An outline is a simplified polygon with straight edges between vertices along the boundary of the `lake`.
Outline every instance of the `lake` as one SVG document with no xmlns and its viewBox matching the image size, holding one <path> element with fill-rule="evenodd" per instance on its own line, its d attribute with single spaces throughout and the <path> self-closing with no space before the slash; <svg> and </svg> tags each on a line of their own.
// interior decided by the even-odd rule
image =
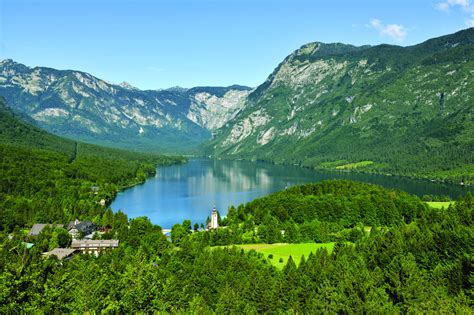
<svg viewBox="0 0 474 315">
<path fill-rule="evenodd" d="M 215 205 L 221 215 L 225 215 L 229 206 L 235 206 L 283 189 L 290 186 L 311 182 L 316 182 L 329 179 L 348 179 L 376 184 L 389 188 L 394 188 L 403 190 L 421 197 L 426 194 L 441 195 L 448 195 L 454 198 L 473 190 L 473 188 L 391 176 L 361 174 L 341 172 L 322 172 L 295 166 L 277 165 L 260 162 L 215 160 L 203 159 L 192 159 L 188 163 L 163 167 L 158 167 L 156 176 L 147 180 L 144 184 L 138 185 L 120 192 L 112 203 L 111 208 L 115 211 L 122 210 L 131 218 L 142 216 L 148 216 L 153 223 L 169 229 L 176 223 L 181 223 L 186 219 L 190 219 L 193 223 L 204 223 Z"/>
</svg>

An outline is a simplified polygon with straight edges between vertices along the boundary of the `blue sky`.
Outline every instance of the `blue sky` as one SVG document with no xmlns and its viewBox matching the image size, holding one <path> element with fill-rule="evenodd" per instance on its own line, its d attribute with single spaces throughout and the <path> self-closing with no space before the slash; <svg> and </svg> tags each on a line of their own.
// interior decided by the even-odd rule
<svg viewBox="0 0 474 315">
<path fill-rule="evenodd" d="M 418 43 L 432 37 L 448 34 L 474 25 L 474 0 L 400 0 L 396 1 L 316 0 L 155 0 L 0 0 L 0 58 L 10 58 L 30 66 L 46 66 L 61 69 L 75 69 L 88 72 L 100 78 L 117 83 L 124 81 L 142 89 L 154 89 L 178 86 L 189 87 L 203 85 L 222 86 L 236 84 L 255 86 L 262 83 L 283 58 L 303 44 L 315 41 L 348 43 L 357 45 L 387 43 L 406 46 Z"/>
</svg>

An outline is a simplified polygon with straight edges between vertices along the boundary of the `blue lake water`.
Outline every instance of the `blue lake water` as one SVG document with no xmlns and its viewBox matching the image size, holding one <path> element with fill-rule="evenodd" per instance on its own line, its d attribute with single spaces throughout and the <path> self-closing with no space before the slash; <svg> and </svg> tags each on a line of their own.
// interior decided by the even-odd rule
<svg viewBox="0 0 474 315">
<path fill-rule="evenodd" d="M 469 191 L 473 192 L 473 188 L 447 184 L 389 176 L 334 172 L 323 172 L 292 166 L 277 165 L 261 162 L 233 161 L 200 159 L 192 159 L 188 163 L 158 168 L 156 176 L 147 180 L 144 184 L 127 189 L 119 193 L 111 205 L 114 211 L 122 210 L 131 218 L 142 216 L 148 216 L 153 223 L 166 228 L 171 228 L 173 224 L 189 219 L 194 223 L 203 223 L 210 214 L 215 205 L 222 215 L 226 215 L 228 207 L 241 204 L 293 185 L 330 179 L 348 179 L 372 183 L 386 187 L 400 189 L 419 196 L 427 194 L 440 195 L 448 195 L 454 198 Z"/>
</svg>

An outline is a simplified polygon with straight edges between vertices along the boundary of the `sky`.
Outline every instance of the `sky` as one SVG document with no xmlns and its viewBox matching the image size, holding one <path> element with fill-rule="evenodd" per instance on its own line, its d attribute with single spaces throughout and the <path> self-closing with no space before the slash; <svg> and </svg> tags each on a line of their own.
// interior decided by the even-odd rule
<svg viewBox="0 0 474 315">
<path fill-rule="evenodd" d="M 405 46 L 416 44 L 433 37 L 449 34 L 474 25 L 474 0 L 364 0 L 139 0 L 0 0 L 0 59 L 9 58 L 31 67 L 38 66 L 85 71 L 105 80 L 116 83 L 125 81 L 141 89 L 157 89 L 175 86 L 189 87 L 198 86 L 225 86 L 237 84 L 255 87 L 262 83 L 278 64 L 291 52 L 309 42 L 339 42 L 357 45 L 388 43 Z"/>
</svg>

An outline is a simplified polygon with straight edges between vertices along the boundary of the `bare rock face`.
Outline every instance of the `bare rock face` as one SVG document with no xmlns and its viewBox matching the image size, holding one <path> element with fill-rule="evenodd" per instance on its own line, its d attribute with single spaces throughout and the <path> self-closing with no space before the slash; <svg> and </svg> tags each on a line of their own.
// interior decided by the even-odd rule
<svg viewBox="0 0 474 315">
<path fill-rule="evenodd" d="M 205 92 L 200 92 L 195 94 L 191 94 L 190 98 L 191 100 L 191 105 L 188 112 L 187 117 L 197 124 L 209 130 L 215 130 L 223 126 L 237 114 L 237 112 L 243 109 L 247 97 L 251 90 L 229 90 L 221 97 Z"/>
</svg>

